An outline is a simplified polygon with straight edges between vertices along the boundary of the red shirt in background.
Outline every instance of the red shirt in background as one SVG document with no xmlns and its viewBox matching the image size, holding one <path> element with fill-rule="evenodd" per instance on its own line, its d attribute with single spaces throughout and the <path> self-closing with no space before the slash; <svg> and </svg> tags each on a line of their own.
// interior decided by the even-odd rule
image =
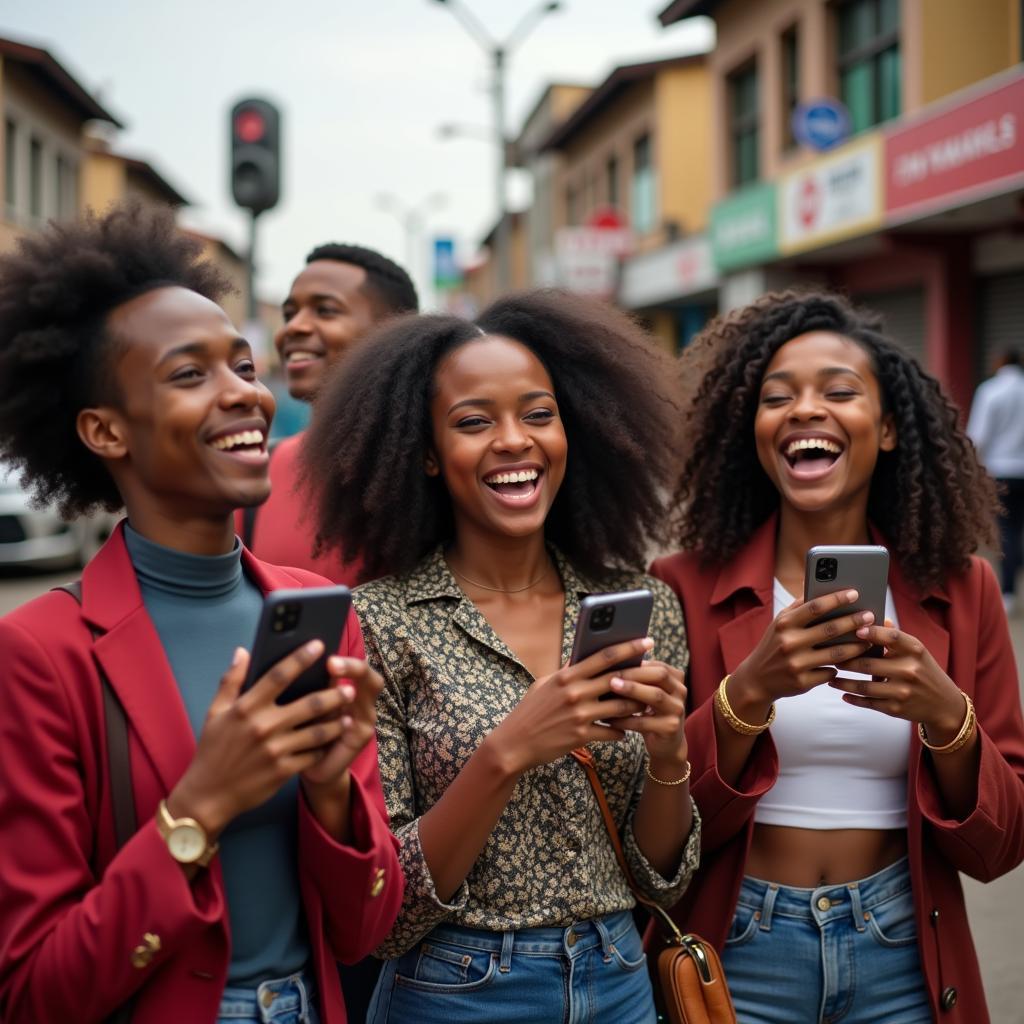
<svg viewBox="0 0 1024 1024">
<path fill-rule="evenodd" d="M 336 583 L 353 587 L 359 582 L 360 562 L 344 563 L 336 550 L 327 550 L 317 557 L 312 556 L 315 539 L 311 498 L 299 485 L 299 457 L 304 432 L 280 441 L 273 449 L 270 466 L 272 492 L 267 501 L 257 508 L 251 539 L 247 545 L 252 553 L 262 561 L 275 565 L 294 567 L 314 572 Z M 236 531 L 244 538 L 244 510 L 236 510 Z"/>
</svg>

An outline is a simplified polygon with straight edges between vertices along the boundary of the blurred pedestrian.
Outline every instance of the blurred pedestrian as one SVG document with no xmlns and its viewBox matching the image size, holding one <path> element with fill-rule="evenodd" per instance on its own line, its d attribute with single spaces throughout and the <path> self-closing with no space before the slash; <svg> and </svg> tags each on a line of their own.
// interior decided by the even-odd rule
<svg viewBox="0 0 1024 1024">
<path fill-rule="evenodd" d="M 0 261 L 0 454 L 16 465 L 41 501 L 57 501 L 66 514 L 124 507 L 128 517 L 84 570 L 77 595 L 51 591 L 0 620 L 0 817 L 5 835 L 0 871 L 0 1016 L 6 1024 L 212 1021 L 346 1021 L 334 959 L 356 960 L 381 941 L 396 918 L 402 886 L 393 838 L 387 828 L 374 742 L 375 701 L 382 680 L 366 663 L 354 614 L 327 669 L 338 684 L 282 706 L 276 696 L 323 652 L 319 640 L 295 651 L 240 694 L 265 592 L 324 584 L 314 574 L 267 565 L 242 550 L 234 535 L 232 510 L 264 501 L 269 489 L 266 447 L 274 400 L 256 377 L 250 348 L 214 301 L 225 287 L 214 267 L 197 261 L 198 245 L 176 233 L 172 214 L 131 207 L 28 237 Z"/>
<path fill-rule="evenodd" d="M 1024 860 L 1024 726 L 1014 653 L 994 572 L 975 552 L 995 535 L 996 493 L 938 384 L 881 331 L 879 321 L 832 294 L 770 294 L 711 323 L 682 357 L 687 380 L 694 382 L 677 493 L 681 553 L 656 561 L 652 572 L 672 585 L 682 603 L 691 649 L 687 730 L 705 836 L 701 868 L 675 914 L 679 923 L 718 944 L 740 1021 L 805 1024 L 841 1019 L 848 1024 L 983 1024 L 988 1018 L 958 872 L 988 882 Z M 885 544 L 891 555 L 885 623 L 849 609 L 855 590 L 804 601 L 805 555 L 814 544 Z M 847 609 L 840 617 L 815 625 L 823 613 Z M 836 640 L 856 630 L 854 642 Z"/>
<path fill-rule="evenodd" d="M 283 324 L 274 339 L 292 398 L 314 404 L 330 368 L 375 325 L 386 319 L 418 310 L 418 297 L 407 271 L 374 250 L 354 245 L 328 243 L 309 252 L 304 270 L 296 277 L 282 306 Z M 358 564 L 344 564 L 332 553 L 315 553 L 315 532 L 308 514 L 309 496 L 298 483 L 298 460 L 304 432 L 276 442 L 271 451 L 270 473 L 273 491 L 265 503 L 237 513 L 237 525 L 245 545 L 258 557 L 273 564 L 295 566 L 319 573 L 335 582 L 355 585 L 360 573 Z"/>
<path fill-rule="evenodd" d="M 369 656 L 387 680 L 377 711 L 381 769 L 406 879 L 406 897 L 397 925 L 377 953 L 388 958 L 368 1018 L 372 1024 L 579 1020 L 653 1024 L 655 1012 L 639 934 L 630 912 L 635 903 L 585 773 L 569 751 L 589 744 L 637 886 L 651 900 L 668 907 L 680 897 L 696 865 L 700 825 L 692 809 L 683 718 L 686 648 L 678 606 L 667 588 L 637 570 L 664 520 L 675 418 L 671 362 L 615 310 L 555 292 L 500 299 L 474 323 L 447 316 L 409 318 L 379 332 L 341 367 L 323 396 L 306 448 L 307 477 L 315 486 L 320 532 L 379 579 L 355 591 Z M 568 667 L 580 601 L 587 593 L 642 588 L 655 594 L 649 641 L 626 642 Z M 645 651 L 654 655 L 640 669 L 608 669 Z"/>
<path fill-rule="evenodd" d="M 999 525 L 1002 557 L 1001 582 L 1004 603 L 1008 614 L 1014 612 L 1017 577 L 1024 562 L 1024 370 L 1018 349 L 1009 349 L 1002 354 L 993 377 L 979 385 L 974 396 L 967 429 L 983 463 L 1002 487 Z"/>
</svg>

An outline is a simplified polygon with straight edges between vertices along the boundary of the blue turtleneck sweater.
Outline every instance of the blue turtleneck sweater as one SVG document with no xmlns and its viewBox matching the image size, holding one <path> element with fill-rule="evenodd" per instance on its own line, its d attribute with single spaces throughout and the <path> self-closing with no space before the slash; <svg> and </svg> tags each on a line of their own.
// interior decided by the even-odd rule
<svg viewBox="0 0 1024 1024">
<path fill-rule="evenodd" d="M 181 694 L 193 731 L 198 739 L 220 679 L 237 647 L 251 649 L 262 604 L 261 591 L 242 573 L 240 544 L 227 555 L 198 557 L 151 542 L 125 524 L 125 542 L 138 579 L 145 607 L 155 626 Z M 233 947 L 228 983 L 252 987 L 267 979 L 283 977 L 304 968 L 310 957 L 298 878 L 297 849 L 298 782 L 293 778 L 266 803 L 235 818 L 219 839 Z"/>
</svg>

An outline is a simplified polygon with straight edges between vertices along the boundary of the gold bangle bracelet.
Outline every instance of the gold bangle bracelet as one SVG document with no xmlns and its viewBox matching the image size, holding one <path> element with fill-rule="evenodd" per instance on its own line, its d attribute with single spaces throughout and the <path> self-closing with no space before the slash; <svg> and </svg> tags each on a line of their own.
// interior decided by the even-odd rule
<svg viewBox="0 0 1024 1024">
<path fill-rule="evenodd" d="M 756 726 L 746 722 L 738 717 L 733 710 L 727 697 L 726 688 L 731 675 L 727 674 L 720 683 L 715 695 L 715 705 L 725 721 L 732 730 L 741 735 L 750 736 L 758 735 L 768 729 L 775 719 L 776 711 L 774 701 L 771 706 L 766 721 L 762 724 Z"/>
<path fill-rule="evenodd" d="M 925 728 L 922 723 L 918 723 L 918 735 L 923 745 L 933 753 L 944 754 L 954 753 L 964 747 L 972 738 L 976 730 L 977 719 L 973 701 L 966 693 L 961 690 L 962 695 L 966 703 L 965 717 L 960 729 L 954 739 L 947 744 L 940 746 L 936 746 L 929 742 Z"/>
<path fill-rule="evenodd" d="M 678 780 L 670 781 L 663 780 L 655 776 L 650 770 L 650 763 L 648 760 L 645 765 L 646 777 L 658 785 L 671 787 L 681 785 L 689 780 L 692 768 L 690 763 L 687 759 L 684 774 Z"/>
</svg>

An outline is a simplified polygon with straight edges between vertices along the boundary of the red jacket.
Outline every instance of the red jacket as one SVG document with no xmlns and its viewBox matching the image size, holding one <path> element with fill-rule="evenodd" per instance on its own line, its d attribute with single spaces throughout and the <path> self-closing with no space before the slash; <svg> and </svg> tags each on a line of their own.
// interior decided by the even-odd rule
<svg viewBox="0 0 1024 1024">
<path fill-rule="evenodd" d="M 963 822 L 947 818 L 927 757 L 914 730 L 911 741 L 908 786 L 908 843 L 919 943 L 926 984 L 935 1017 L 951 1024 L 984 1024 L 988 1019 L 981 979 L 970 933 L 958 871 L 985 882 L 1012 870 L 1024 857 L 1024 727 L 1016 666 L 999 587 L 989 565 L 974 557 L 968 569 L 923 594 L 892 563 L 889 578 L 900 628 L 923 642 L 939 665 L 976 703 L 981 751 L 976 806 Z M 686 729 L 693 768 L 692 793 L 702 815 L 703 863 L 673 915 L 684 928 L 700 933 L 721 949 L 733 917 L 753 828 L 753 816 L 758 799 L 774 785 L 779 763 L 770 730 L 757 740 L 737 789 L 728 785 L 718 774 L 712 697 L 721 679 L 751 652 L 772 621 L 776 520 L 773 516 L 726 566 L 707 565 L 688 553 L 658 559 L 650 571 L 673 587 L 683 607 L 691 656 L 688 679 L 690 711 Z"/>
<path fill-rule="evenodd" d="M 230 934 L 219 857 L 190 884 L 170 855 L 153 822 L 157 804 L 174 786 L 194 755 L 195 741 L 179 691 L 142 598 L 120 529 L 83 571 L 81 609 L 67 593 L 47 593 L 0 620 L 0 912 L 0 1018 L 7 1024 L 100 1021 L 134 995 L 133 1024 L 171 1024 L 215 1021 L 230 959 Z M 351 766 L 353 845 L 341 845 L 325 833 L 301 797 L 297 824 L 301 890 L 325 1023 L 344 1024 L 346 1016 L 334 959 L 352 962 L 370 953 L 388 933 L 400 908 L 403 882 L 381 792 L 375 743 L 371 742 Z M 116 853 L 105 747 L 103 704 L 97 662 L 102 666 L 127 715 L 138 833 Z M 310 573 L 267 565 L 243 552 L 244 571 L 263 591 L 324 584 Z M 132 951 L 148 932 L 159 938 L 159 952 L 142 968 L 131 965 Z M 352 613 L 339 653 L 363 657 L 360 629 Z M 102 633 L 94 642 L 90 624 Z"/>
<path fill-rule="evenodd" d="M 255 519 L 249 546 L 257 558 L 282 566 L 293 566 L 314 572 L 336 583 L 354 587 L 359 581 L 360 563 L 343 563 L 337 551 L 329 550 L 313 556 L 315 536 L 310 497 L 299 485 L 299 460 L 304 433 L 281 440 L 272 450 L 270 466 L 272 492 L 266 502 L 254 509 Z M 243 535 L 244 510 L 235 512 L 237 533 Z"/>
</svg>

